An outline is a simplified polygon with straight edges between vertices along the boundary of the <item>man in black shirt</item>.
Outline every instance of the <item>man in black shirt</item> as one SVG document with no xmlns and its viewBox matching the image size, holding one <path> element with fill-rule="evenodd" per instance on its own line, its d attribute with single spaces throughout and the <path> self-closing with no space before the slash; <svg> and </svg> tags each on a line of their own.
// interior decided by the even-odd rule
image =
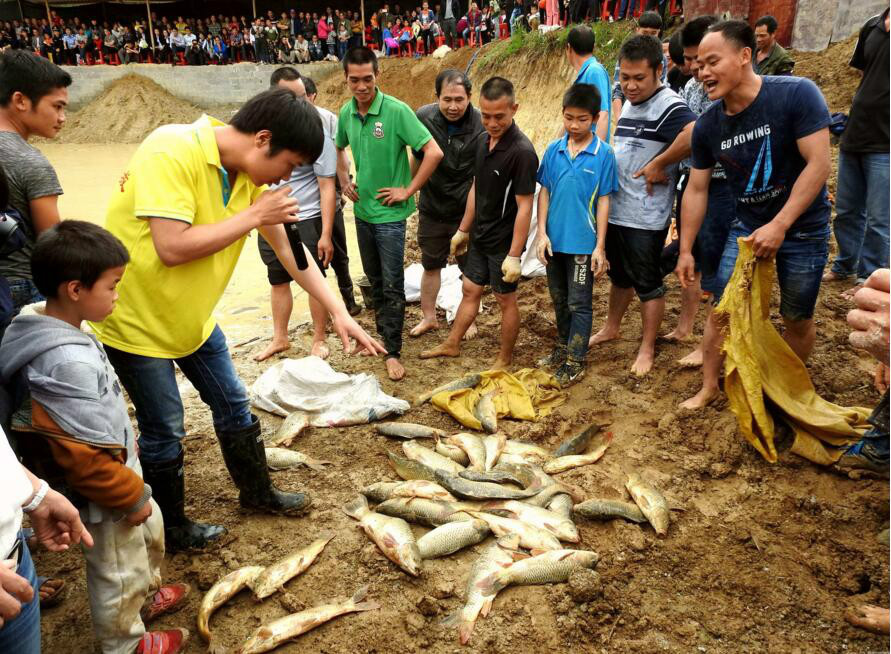
<svg viewBox="0 0 891 654">
<path fill-rule="evenodd" d="M 840 143 L 835 221 L 833 225 L 839 252 L 830 271 L 823 276 L 824 281 L 844 280 L 856 276 L 857 286 L 844 293 L 850 297 L 876 269 L 889 267 L 889 15 L 887 8 L 883 13 L 868 20 L 861 30 L 850 65 L 862 71 L 863 77 L 854 98 L 847 124 Z"/>
<path fill-rule="evenodd" d="M 512 83 L 504 78 L 492 77 L 481 87 L 480 108 L 483 125 L 487 134 L 478 140 L 474 168 L 474 181 L 469 193 L 463 219 L 451 242 L 450 253 L 455 257 L 467 250 L 467 259 L 464 267 L 463 298 L 447 340 L 435 348 L 421 353 L 421 358 L 459 355 L 461 339 L 478 314 L 482 294 L 486 285 L 491 286 L 502 313 L 500 353 L 490 369 L 503 369 L 509 367 L 519 329 L 519 313 L 516 296 L 517 283 L 521 275 L 520 257 L 526 245 L 531 218 L 538 162 L 534 147 L 513 121 L 517 106 Z"/>
<path fill-rule="evenodd" d="M 418 336 L 438 327 L 435 306 L 441 283 L 441 270 L 447 265 L 451 239 L 457 231 L 465 211 L 467 199 L 474 177 L 474 167 L 478 142 L 484 132 L 479 111 L 470 104 L 471 82 L 462 72 L 448 68 L 439 73 L 435 82 L 436 101 L 417 110 L 417 117 L 428 129 L 444 154 L 444 158 L 420 193 L 418 234 L 417 238 L 424 270 L 420 285 L 423 320 L 410 331 L 410 336 Z M 413 168 L 419 167 L 423 152 L 414 152 Z M 467 336 L 476 330 L 472 325 Z"/>
</svg>

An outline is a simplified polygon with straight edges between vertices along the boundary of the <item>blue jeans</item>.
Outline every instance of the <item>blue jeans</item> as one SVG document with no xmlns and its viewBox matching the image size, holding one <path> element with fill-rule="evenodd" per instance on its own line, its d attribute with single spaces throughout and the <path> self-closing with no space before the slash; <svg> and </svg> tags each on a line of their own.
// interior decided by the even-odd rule
<svg viewBox="0 0 891 654">
<path fill-rule="evenodd" d="M 618 17 L 619 20 L 623 19 L 627 17 L 633 17 L 637 4 L 637 0 L 621 0 L 621 2 Z"/>
<path fill-rule="evenodd" d="M 855 275 L 859 281 L 864 281 L 876 269 L 889 267 L 889 153 L 853 153 L 840 151 L 839 156 L 836 207 L 836 217 L 833 225 L 839 253 L 832 265 L 832 271 L 841 276 L 849 277 Z"/>
<path fill-rule="evenodd" d="M 517 19 L 522 17 L 522 5 L 515 5 L 511 13 L 509 22 L 510 28 L 510 33 L 512 37 L 517 29 Z"/>
<path fill-rule="evenodd" d="M 338 51 L 338 59 L 342 60 L 347 52 L 348 46 L 348 41 L 338 41 L 337 47 Z"/>
<path fill-rule="evenodd" d="M 828 249 L 829 229 L 827 227 L 805 232 L 790 230 L 776 254 L 777 277 L 781 293 L 780 313 L 788 321 L 800 321 L 812 318 L 819 292 L 823 271 L 828 259 Z M 734 270 L 739 249 L 737 238 L 749 236 L 754 230 L 737 221 L 730 230 L 717 274 L 717 289 L 714 302 L 718 301 Z"/>
<path fill-rule="evenodd" d="M 16 654 L 41 654 L 40 612 L 39 593 L 36 572 L 26 542 L 22 542 L 23 549 L 22 558 L 17 570 L 18 574 L 29 581 L 34 592 L 34 596 L 31 602 L 21 607 L 21 612 L 17 617 L 0 627 L 0 652 L 16 652 Z M 20 531 L 19 538 L 24 539 Z M 3 552 L 0 556 L 6 556 Z"/>
<path fill-rule="evenodd" d="M 214 427 L 218 433 L 248 427 L 252 422 L 248 393 L 235 370 L 222 329 L 217 325 L 211 335 L 199 349 L 187 356 L 173 360 L 136 355 L 105 346 L 106 353 L 134 405 L 139 429 L 140 461 L 159 464 L 177 458 L 182 450 L 181 440 L 185 437 L 183 406 L 176 380 L 174 361 L 197 390 L 202 400 L 211 409 Z"/>
<path fill-rule="evenodd" d="M 555 252 L 547 264 L 547 275 L 549 290 L 554 306 L 558 337 L 558 345 L 567 345 L 569 358 L 577 362 L 584 362 L 592 326 L 593 312 L 592 308 L 593 274 L 590 269 L 591 263 L 591 255 L 578 255 Z"/>
<path fill-rule="evenodd" d="M 16 315 L 25 306 L 33 303 L 45 301 L 45 299 L 31 280 L 23 279 L 17 279 L 8 281 Z"/>
<path fill-rule="evenodd" d="M 357 218 L 355 222 L 360 256 L 365 274 L 370 284 L 374 304 L 376 327 L 387 351 L 387 358 L 399 357 L 401 351 L 405 306 L 404 271 L 403 267 L 406 221 L 401 221 L 373 224 Z"/>
<path fill-rule="evenodd" d="M 701 286 L 704 291 L 719 294 L 717 278 L 723 251 L 730 230 L 735 221 L 736 200 L 727 181 L 712 179 L 709 186 L 707 210 L 705 219 L 697 236 L 697 241 L 699 249 L 699 264 L 702 275 Z"/>
</svg>

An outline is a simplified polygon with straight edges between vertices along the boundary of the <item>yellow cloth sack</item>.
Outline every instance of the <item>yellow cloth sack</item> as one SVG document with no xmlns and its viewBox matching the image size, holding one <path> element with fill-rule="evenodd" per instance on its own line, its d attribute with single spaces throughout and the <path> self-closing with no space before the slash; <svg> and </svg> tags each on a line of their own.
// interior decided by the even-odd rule
<svg viewBox="0 0 891 654">
<path fill-rule="evenodd" d="M 736 416 L 743 436 L 770 462 L 777 462 L 775 443 L 775 420 L 781 419 L 793 429 L 795 438 L 791 451 L 817 464 L 828 465 L 837 461 L 848 445 L 858 441 L 869 426 L 866 420 L 871 411 L 861 407 L 845 408 L 829 402 L 817 395 L 806 368 L 770 322 L 769 315 L 771 292 L 775 275 L 775 261 L 756 258 L 749 243 L 739 239 L 739 254 L 733 274 L 715 312 L 726 336 L 723 347 L 725 354 L 725 390 L 731 409 Z"/>
<path fill-rule="evenodd" d="M 566 395 L 559 390 L 559 386 L 553 376 L 541 370 L 526 368 L 513 374 L 500 370 L 481 372 L 481 382 L 476 387 L 452 391 L 444 391 L 432 396 L 431 403 L 438 409 L 449 414 L 466 427 L 473 430 L 482 431 L 482 425 L 473 415 L 473 411 L 481 396 L 495 389 L 494 403 L 499 418 L 510 417 L 515 419 L 535 421 L 538 417 L 550 414 L 552 410 L 566 401 Z"/>
</svg>

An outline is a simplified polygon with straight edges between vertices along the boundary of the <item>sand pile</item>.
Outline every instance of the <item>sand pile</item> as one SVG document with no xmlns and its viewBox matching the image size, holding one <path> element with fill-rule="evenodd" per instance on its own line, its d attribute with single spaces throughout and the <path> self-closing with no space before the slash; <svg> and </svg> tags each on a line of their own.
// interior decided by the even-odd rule
<svg viewBox="0 0 891 654">
<path fill-rule="evenodd" d="M 130 74 L 114 82 L 85 107 L 70 116 L 57 141 L 63 143 L 139 143 L 154 129 L 164 124 L 192 122 L 202 114 L 203 110 L 173 95 L 153 81 L 143 76 Z"/>
<path fill-rule="evenodd" d="M 853 96 L 860 82 L 861 73 L 848 65 L 858 38 L 855 36 L 829 46 L 826 50 L 815 52 L 792 51 L 791 55 L 796 62 L 794 73 L 799 76 L 810 78 L 821 88 L 831 112 L 849 112 Z"/>
</svg>

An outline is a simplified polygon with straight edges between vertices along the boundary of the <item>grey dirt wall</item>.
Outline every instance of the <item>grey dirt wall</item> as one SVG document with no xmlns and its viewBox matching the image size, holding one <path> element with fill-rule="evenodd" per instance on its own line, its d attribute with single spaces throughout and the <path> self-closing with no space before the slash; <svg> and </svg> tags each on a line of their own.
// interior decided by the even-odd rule
<svg viewBox="0 0 891 654">
<path fill-rule="evenodd" d="M 65 66 L 65 70 L 71 74 L 73 82 L 69 90 L 71 108 L 76 110 L 97 96 L 113 81 L 128 74 L 138 74 L 151 79 L 172 94 L 203 108 L 228 104 L 239 104 L 268 87 L 270 75 L 276 66 L 243 63 L 224 66 L 174 66 L 159 64 L 132 64 L 124 66 Z M 338 71 L 340 65 L 330 61 L 296 65 L 301 72 L 319 81 Z"/>
</svg>

